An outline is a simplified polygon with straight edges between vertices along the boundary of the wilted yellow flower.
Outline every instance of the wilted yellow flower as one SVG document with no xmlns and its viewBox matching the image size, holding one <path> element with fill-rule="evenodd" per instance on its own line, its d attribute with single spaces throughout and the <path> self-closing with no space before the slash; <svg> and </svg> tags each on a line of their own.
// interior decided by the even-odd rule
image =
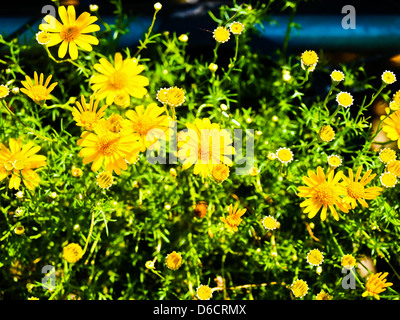
<svg viewBox="0 0 400 320">
<path fill-rule="evenodd" d="M 36 34 L 36 39 L 39 44 L 44 45 L 48 44 L 49 43 L 51 38 L 51 34 L 45 31 L 41 31 L 37 33 Z"/>
<path fill-rule="evenodd" d="M 265 216 L 262 220 L 262 224 L 265 229 L 269 230 L 273 230 L 277 228 L 278 224 L 278 222 L 274 217 L 270 216 Z"/>
<path fill-rule="evenodd" d="M 334 70 L 330 75 L 331 78 L 334 83 L 338 83 L 344 80 L 344 76 L 345 77 L 343 72 L 338 70 Z"/>
<path fill-rule="evenodd" d="M 97 185 L 102 189 L 108 189 L 112 186 L 114 179 L 112 173 L 106 171 L 101 173 L 100 173 L 96 178 Z"/>
<path fill-rule="evenodd" d="M 342 159 L 339 156 L 335 155 L 332 155 L 328 156 L 327 160 L 330 167 L 335 168 L 339 167 L 342 163 Z"/>
<path fill-rule="evenodd" d="M 383 273 L 379 272 L 369 277 L 369 278 L 366 284 L 366 290 L 367 291 L 363 292 L 362 297 L 370 296 L 374 296 L 376 299 L 380 300 L 379 294 L 385 291 L 387 287 L 389 287 L 393 285 L 394 284 L 390 282 L 386 282 L 387 280 L 386 278 L 388 274 L 388 272 Z"/>
<path fill-rule="evenodd" d="M 396 160 L 396 154 L 395 150 L 388 148 L 383 148 L 379 153 L 379 157 L 380 161 L 384 163 L 388 163 L 392 161 L 392 160 Z"/>
<path fill-rule="evenodd" d="M 270 152 L 267 156 L 268 159 L 272 161 L 276 159 L 276 153 L 274 153 Z"/>
<path fill-rule="evenodd" d="M 303 52 L 301 56 L 301 62 L 306 66 L 312 66 L 318 63 L 318 56 L 316 52 L 311 50 L 307 50 Z"/>
<path fill-rule="evenodd" d="M 25 230 L 24 226 L 20 225 L 16 227 L 14 231 L 17 235 L 22 235 L 25 231 Z"/>
<path fill-rule="evenodd" d="M 97 38 L 89 34 L 100 30 L 99 26 L 93 23 L 97 20 L 97 16 L 92 16 L 87 12 L 83 12 L 76 20 L 76 13 L 74 5 L 69 5 L 67 9 L 65 6 L 59 6 L 58 11 L 62 24 L 56 18 L 51 15 L 46 15 L 44 19 L 46 23 L 38 25 L 40 30 L 50 33 L 50 41 L 46 44 L 49 48 L 62 42 L 58 50 L 58 57 L 63 59 L 67 52 L 67 50 L 72 60 L 78 59 L 78 47 L 88 52 L 92 51 L 92 45 L 96 45 L 100 42 Z"/>
<path fill-rule="evenodd" d="M 323 290 L 321 290 L 316 296 L 316 300 L 332 300 L 332 296 L 327 293 Z"/>
<path fill-rule="evenodd" d="M 213 178 L 218 182 L 222 182 L 228 178 L 229 174 L 230 171 L 228 166 L 222 163 L 220 163 L 213 167 L 212 171 L 211 172 Z"/>
<path fill-rule="evenodd" d="M 300 279 L 296 279 L 291 286 L 292 293 L 293 293 L 295 297 L 300 298 L 306 295 L 308 291 L 308 285 L 306 281 Z"/>
<path fill-rule="evenodd" d="M 173 252 L 167 255 L 166 258 L 165 262 L 167 267 L 172 270 L 177 270 L 181 267 L 183 259 L 182 258 L 181 254 L 176 252 L 177 251 L 173 251 Z"/>
<path fill-rule="evenodd" d="M 325 142 L 329 142 L 333 140 L 335 136 L 335 132 L 331 126 L 329 125 L 325 125 L 323 126 L 322 126 L 319 132 L 319 137 Z"/>
<path fill-rule="evenodd" d="M 76 243 L 71 243 L 64 247 L 63 250 L 63 258 L 70 263 L 75 263 L 81 259 L 83 255 L 83 251 L 80 245 Z"/>
<path fill-rule="evenodd" d="M 79 177 L 82 176 L 83 172 L 82 169 L 78 168 L 74 166 L 73 166 L 71 170 L 71 174 L 75 177 Z"/>
<path fill-rule="evenodd" d="M 197 297 L 201 300 L 209 300 L 212 296 L 212 292 L 211 288 L 207 285 L 201 285 L 197 288 L 196 293 Z"/>
<path fill-rule="evenodd" d="M 181 106 L 185 101 L 185 93 L 183 89 L 175 86 L 170 88 L 166 91 L 165 98 L 166 98 L 166 102 L 169 106 L 176 107 Z"/>
<path fill-rule="evenodd" d="M 395 176 L 399 178 L 400 176 L 400 161 L 398 160 L 394 160 L 390 162 L 386 165 L 386 170 L 391 173 L 395 175 Z"/>
</svg>

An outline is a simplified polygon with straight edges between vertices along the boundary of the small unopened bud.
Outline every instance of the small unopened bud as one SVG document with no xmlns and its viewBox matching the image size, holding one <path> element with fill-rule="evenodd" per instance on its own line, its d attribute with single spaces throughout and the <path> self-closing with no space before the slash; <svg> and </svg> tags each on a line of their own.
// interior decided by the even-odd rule
<svg viewBox="0 0 400 320">
<path fill-rule="evenodd" d="M 154 4 L 154 8 L 156 11 L 157 13 L 160 9 L 161 11 L 162 6 L 160 2 L 158 2 Z"/>
</svg>

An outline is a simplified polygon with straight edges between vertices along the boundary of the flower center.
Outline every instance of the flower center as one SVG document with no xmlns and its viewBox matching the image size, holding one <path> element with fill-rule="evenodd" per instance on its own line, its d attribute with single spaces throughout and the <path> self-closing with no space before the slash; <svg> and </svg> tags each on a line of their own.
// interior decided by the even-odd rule
<svg viewBox="0 0 400 320">
<path fill-rule="evenodd" d="M 47 91 L 45 87 L 41 85 L 36 85 L 31 87 L 30 91 L 34 99 L 32 100 L 44 100 L 46 96 L 46 91 Z"/>
<path fill-rule="evenodd" d="M 144 120 L 140 120 L 142 121 L 137 121 L 133 126 L 134 131 L 140 135 L 146 135 L 148 132 L 152 127 L 151 125 Z"/>
<path fill-rule="evenodd" d="M 324 205 L 330 205 L 334 204 L 335 200 L 335 193 L 333 189 L 329 184 L 325 182 L 315 188 L 315 196 L 319 202 L 323 204 Z"/>
<path fill-rule="evenodd" d="M 348 185 L 347 190 L 349 196 L 355 199 L 362 198 L 363 196 L 364 191 L 364 187 L 361 183 L 355 182 L 353 182 Z"/>
<path fill-rule="evenodd" d="M 110 156 L 117 150 L 118 144 L 118 139 L 119 141 L 118 135 L 114 134 L 113 135 L 109 134 L 110 135 L 104 136 L 99 138 L 98 146 L 99 148 L 99 152 L 106 156 Z"/>
<path fill-rule="evenodd" d="M 90 111 L 86 111 L 81 114 L 81 120 L 84 125 L 89 125 L 93 124 L 96 120 L 96 114 Z"/>
<path fill-rule="evenodd" d="M 78 27 L 74 26 L 69 26 L 71 27 L 62 28 L 64 29 L 60 32 L 60 36 L 62 40 L 69 42 L 74 40 L 78 37 L 80 33 Z"/>
<path fill-rule="evenodd" d="M 128 80 L 127 77 L 126 73 L 122 71 L 115 71 L 111 77 L 110 78 L 111 85 L 116 89 L 118 90 L 124 88 L 125 84 L 127 81 Z"/>
</svg>

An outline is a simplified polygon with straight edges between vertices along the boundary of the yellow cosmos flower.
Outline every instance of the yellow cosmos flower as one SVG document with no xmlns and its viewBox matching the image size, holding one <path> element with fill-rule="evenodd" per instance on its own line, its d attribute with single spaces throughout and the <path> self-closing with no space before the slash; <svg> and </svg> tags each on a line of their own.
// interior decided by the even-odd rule
<svg viewBox="0 0 400 320">
<path fill-rule="evenodd" d="M 367 291 L 363 292 L 362 297 L 371 296 L 375 297 L 378 300 L 380 300 L 379 294 L 385 291 L 387 287 L 389 287 L 393 285 L 393 283 L 389 282 L 388 283 L 386 278 L 388 274 L 388 272 L 383 273 L 379 272 L 369 277 L 369 278 L 366 284 L 366 290 Z"/>
<path fill-rule="evenodd" d="M 115 104 L 115 98 L 122 94 L 128 95 L 140 99 L 147 93 L 147 89 L 144 87 L 149 85 L 149 80 L 146 76 L 139 75 L 145 68 L 145 66 L 138 64 L 138 60 L 134 58 L 123 59 L 121 53 L 117 52 L 114 57 L 114 65 L 104 58 L 99 59 L 99 63 L 95 64 L 93 67 L 99 74 L 92 77 L 90 81 L 92 90 L 96 92 L 97 99 L 101 100 L 106 98 L 106 104 L 110 105 L 114 102 Z"/>
<path fill-rule="evenodd" d="M 335 136 L 335 132 L 331 126 L 329 125 L 325 125 L 321 127 L 319 131 L 319 137 L 325 142 L 329 142 L 333 140 Z"/>
<path fill-rule="evenodd" d="M 72 114 L 77 126 L 83 127 L 86 131 L 92 131 L 94 127 L 98 122 L 105 114 L 105 110 L 109 105 L 105 105 L 97 111 L 99 100 L 94 101 L 94 97 L 93 94 L 90 98 L 89 104 L 87 104 L 83 95 L 81 97 L 81 103 L 76 101 L 76 107 L 73 108 Z"/>
<path fill-rule="evenodd" d="M 127 170 L 127 163 L 125 159 L 131 158 L 133 153 L 138 152 L 139 147 L 140 147 L 136 136 L 127 128 L 123 130 L 118 134 L 107 129 L 107 120 L 101 119 L 94 128 L 94 132 L 84 131 L 81 135 L 81 139 L 77 141 L 77 144 L 83 148 L 79 153 L 79 156 L 83 157 L 83 163 L 87 164 L 92 162 L 91 170 L 95 172 L 99 170 L 104 165 L 105 171 L 114 172 L 118 175 L 120 175 L 122 170 Z"/>
<path fill-rule="evenodd" d="M 5 98 L 7 95 L 8 97 L 8 95 L 10 91 L 8 87 L 9 86 L 4 85 L 0 85 L 0 98 Z"/>
<path fill-rule="evenodd" d="M 128 110 L 125 115 L 130 121 L 127 126 L 133 131 L 133 133 L 140 143 L 140 151 L 143 152 L 147 149 L 151 150 L 158 147 L 157 142 L 160 139 L 166 139 L 169 135 L 169 118 L 163 113 L 165 109 L 157 106 L 157 103 L 151 103 L 146 108 L 142 105 L 136 107 L 135 110 Z"/>
<path fill-rule="evenodd" d="M 222 43 L 227 42 L 230 38 L 230 34 L 229 29 L 226 28 L 222 26 L 218 27 L 213 31 L 213 36 L 216 41 Z"/>
<path fill-rule="evenodd" d="M 63 250 L 63 258 L 70 263 L 75 263 L 81 259 L 83 255 L 83 251 L 80 245 L 76 243 L 71 243 L 64 247 Z"/>
<path fill-rule="evenodd" d="M 167 255 L 166 258 L 165 262 L 168 269 L 169 268 L 171 270 L 177 270 L 181 267 L 183 259 L 182 258 L 181 254 L 176 252 L 177 251 L 173 251 L 173 252 Z"/>
<path fill-rule="evenodd" d="M 316 175 L 312 170 L 308 170 L 308 176 L 303 176 L 303 182 L 307 185 L 298 187 L 299 191 L 298 196 L 308 198 L 301 203 L 299 207 L 305 207 L 304 213 L 308 213 L 308 218 L 313 218 L 322 207 L 321 216 L 322 222 L 326 219 L 328 207 L 335 220 L 339 220 L 339 217 L 335 207 L 339 208 L 343 212 L 348 213 L 349 209 L 349 205 L 343 202 L 340 196 L 345 195 L 345 190 L 338 184 L 343 175 L 341 171 L 336 173 L 332 170 L 325 175 L 322 168 L 318 166 Z"/>
<path fill-rule="evenodd" d="M 348 254 L 347 254 L 342 257 L 341 262 L 342 267 L 343 267 L 349 270 L 353 268 L 354 267 L 356 263 L 356 260 L 352 255 Z"/>
<path fill-rule="evenodd" d="M 394 73 L 386 70 L 387 71 L 384 71 L 381 77 L 382 81 L 386 84 L 392 84 L 396 81 L 396 77 Z"/>
<path fill-rule="evenodd" d="M 298 279 L 294 281 L 291 286 L 291 290 L 295 297 L 300 298 L 306 295 L 308 291 L 308 285 L 306 281 L 299 279 Z"/>
<path fill-rule="evenodd" d="M 70 58 L 74 60 L 78 58 L 78 47 L 86 51 L 92 51 L 92 45 L 97 45 L 100 41 L 94 36 L 88 34 L 94 32 L 101 30 L 99 26 L 93 23 L 98 19 L 94 16 L 87 12 L 83 12 L 76 20 L 76 12 L 74 6 L 69 5 L 67 10 L 65 6 L 59 6 L 58 11 L 62 24 L 54 17 L 50 15 L 46 15 L 44 19 L 47 23 L 38 25 L 40 30 L 50 33 L 50 41 L 46 44 L 48 48 L 56 45 L 62 42 L 58 50 L 58 58 L 64 58 L 68 50 Z"/>
<path fill-rule="evenodd" d="M 198 298 L 198 299 L 203 300 L 209 300 L 212 296 L 212 289 L 207 285 L 200 285 L 196 290 L 196 294 Z"/>
<path fill-rule="evenodd" d="M 368 207 L 366 200 L 372 200 L 379 196 L 383 188 L 377 187 L 373 187 L 365 188 L 368 183 L 372 181 L 376 174 L 371 174 L 372 170 L 368 170 L 359 181 L 361 173 L 362 167 L 361 165 L 357 171 L 357 172 L 354 178 L 352 169 L 348 170 L 349 177 L 343 176 L 343 181 L 340 185 L 344 188 L 345 193 L 345 197 L 343 199 L 345 202 L 350 204 L 353 209 L 357 206 L 357 201 L 364 207 Z"/>
<path fill-rule="evenodd" d="M 346 108 L 351 106 L 353 103 L 353 98 L 351 94 L 347 92 L 341 92 L 336 96 L 336 100 L 340 106 L 342 106 Z"/>
<path fill-rule="evenodd" d="M 112 173 L 105 171 L 96 176 L 96 181 L 97 185 L 102 189 L 109 189 L 112 185 L 114 181 L 114 177 L 113 177 Z"/>
<path fill-rule="evenodd" d="M 244 25 L 241 23 L 236 21 L 232 23 L 229 28 L 232 33 L 232 34 L 236 35 L 240 35 L 244 30 Z"/>
<path fill-rule="evenodd" d="M 324 257 L 321 251 L 317 249 L 313 249 L 309 251 L 307 255 L 307 261 L 310 265 L 314 266 L 318 266 L 321 264 L 322 264 Z"/>
<path fill-rule="evenodd" d="M 395 150 L 394 150 L 390 148 L 383 148 L 379 153 L 379 158 L 382 163 L 388 163 L 392 161 L 392 160 L 396 160 L 396 154 Z"/>
<path fill-rule="evenodd" d="M 46 165 L 46 156 L 35 154 L 42 148 L 39 146 L 34 146 L 34 142 L 30 142 L 23 146 L 22 145 L 21 139 L 16 140 L 12 138 L 9 141 L 9 150 L 4 144 L 0 143 L 0 182 L 10 175 L 9 188 L 12 189 L 18 189 L 22 180 L 24 184 L 28 189 L 32 190 L 39 185 L 40 177 L 34 169 L 42 167 Z"/>
<path fill-rule="evenodd" d="M 20 89 L 23 93 L 29 96 L 33 101 L 39 105 L 48 100 L 52 98 L 50 92 L 57 86 L 57 82 L 53 83 L 49 86 L 50 82 L 52 78 L 52 75 L 49 75 L 44 84 L 44 76 L 42 72 L 39 77 L 36 71 L 34 73 L 34 81 L 28 76 L 25 77 L 27 81 L 21 81 L 21 84 L 25 87 Z"/>
<path fill-rule="evenodd" d="M 236 232 L 237 230 L 238 232 L 238 226 L 241 222 L 242 221 L 241 216 L 248 210 L 246 209 L 242 209 L 238 210 L 238 203 L 236 203 L 234 207 L 231 203 L 228 208 L 228 213 L 229 213 L 227 217 L 221 217 L 221 221 L 224 222 L 228 230 Z"/>
<path fill-rule="evenodd" d="M 397 141 L 397 144 L 400 149 L 400 110 L 397 110 L 386 118 L 383 122 L 383 125 L 382 130 L 386 133 L 388 138 L 394 141 L 398 140 Z"/>
<path fill-rule="evenodd" d="M 219 125 L 211 122 L 207 117 L 203 119 L 196 119 L 193 124 L 189 123 L 186 124 L 188 130 L 182 130 L 178 136 L 178 157 L 183 163 L 182 168 L 187 169 L 193 165 L 194 165 L 194 170 L 193 172 L 195 175 L 200 174 L 204 179 L 211 173 L 214 166 L 220 163 L 223 163 L 229 166 L 233 165 L 231 157 L 234 153 L 234 147 L 231 145 L 233 142 L 231 135 L 227 130 L 220 129 Z"/>
</svg>

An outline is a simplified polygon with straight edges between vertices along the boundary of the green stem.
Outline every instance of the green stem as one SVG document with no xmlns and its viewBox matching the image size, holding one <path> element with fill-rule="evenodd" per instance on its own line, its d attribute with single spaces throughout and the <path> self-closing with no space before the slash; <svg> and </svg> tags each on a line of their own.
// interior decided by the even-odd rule
<svg viewBox="0 0 400 320">
<path fill-rule="evenodd" d="M 141 51 L 145 48 L 149 40 L 150 34 L 151 36 L 152 29 L 153 29 L 156 18 L 156 16 L 158 11 L 157 9 L 154 13 L 151 25 L 150 26 L 147 33 L 146 32 L 146 36 L 144 40 L 138 48 L 138 50 L 135 54 L 134 57 L 137 58 L 137 57 Z"/>
<path fill-rule="evenodd" d="M 84 255 L 87 249 L 90 239 L 93 229 L 94 225 L 94 220 L 95 210 L 92 210 L 91 224 L 88 236 L 86 240 L 86 241 L 83 251 L 82 256 Z"/>
</svg>

